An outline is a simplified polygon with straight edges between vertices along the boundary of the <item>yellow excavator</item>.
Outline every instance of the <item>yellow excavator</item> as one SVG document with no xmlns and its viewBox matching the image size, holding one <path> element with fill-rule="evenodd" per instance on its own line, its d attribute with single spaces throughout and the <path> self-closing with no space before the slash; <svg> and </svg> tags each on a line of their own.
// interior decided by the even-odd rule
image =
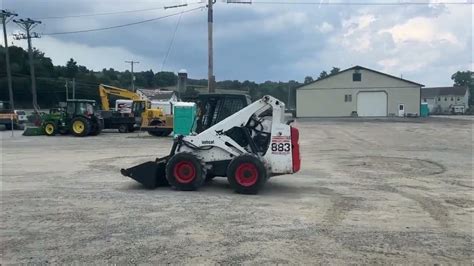
<svg viewBox="0 0 474 266">
<path fill-rule="evenodd" d="M 173 116 L 165 114 L 163 110 L 159 108 L 151 108 L 151 102 L 147 99 L 142 98 L 139 94 L 128 90 L 108 85 L 100 84 L 99 87 L 99 94 L 101 99 L 102 109 L 104 111 L 110 111 L 109 95 L 113 95 L 122 98 L 132 100 L 131 113 L 135 119 L 135 125 L 143 131 L 147 131 L 150 135 L 157 136 L 168 136 L 173 130 Z"/>
</svg>

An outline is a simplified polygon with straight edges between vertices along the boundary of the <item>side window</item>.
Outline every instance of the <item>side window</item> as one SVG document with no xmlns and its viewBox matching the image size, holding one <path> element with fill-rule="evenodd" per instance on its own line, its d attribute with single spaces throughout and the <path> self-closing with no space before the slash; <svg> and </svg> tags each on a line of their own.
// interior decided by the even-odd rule
<svg viewBox="0 0 474 266">
<path fill-rule="evenodd" d="M 346 94 L 345 97 L 345 102 L 352 102 L 352 95 L 350 94 Z"/>
<path fill-rule="evenodd" d="M 460 101 L 460 98 L 458 96 L 457 101 Z"/>
<path fill-rule="evenodd" d="M 441 97 L 438 97 L 438 101 L 441 101 Z"/>
<path fill-rule="evenodd" d="M 445 96 L 444 101 L 447 101 L 447 97 L 446 98 Z"/>
<path fill-rule="evenodd" d="M 425 97 L 423 101 L 426 102 L 427 102 L 427 99 Z"/>
<path fill-rule="evenodd" d="M 69 114 L 73 114 L 75 111 L 75 103 L 69 103 L 67 106 L 67 113 Z"/>
</svg>

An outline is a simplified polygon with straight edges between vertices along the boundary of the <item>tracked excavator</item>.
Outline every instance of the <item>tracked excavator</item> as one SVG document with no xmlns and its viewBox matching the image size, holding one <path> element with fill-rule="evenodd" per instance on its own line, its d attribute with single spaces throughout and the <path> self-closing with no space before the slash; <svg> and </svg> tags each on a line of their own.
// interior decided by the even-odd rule
<svg viewBox="0 0 474 266">
<path fill-rule="evenodd" d="M 226 177 L 235 192 L 245 194 L 257 194 L 271 176 L 296 173 L 300 169 L 299 134 L 298 129 L 290 125 L 291 121 L 285 121 L 285 104 L 276 98 L 269 96 L 264 96 L 263 98 L 251 104 L 202 132 L 186 136 L 176 136 L 169 155 L 126 169 L 121 170 L 122 175 L 132 178 L 148 188 L 152 189 L 158 186 L 169 185 L 178 190 L 189 191 L 198 189 L 204 184 L 206 179 L 218 176 Z"/>
</svg>

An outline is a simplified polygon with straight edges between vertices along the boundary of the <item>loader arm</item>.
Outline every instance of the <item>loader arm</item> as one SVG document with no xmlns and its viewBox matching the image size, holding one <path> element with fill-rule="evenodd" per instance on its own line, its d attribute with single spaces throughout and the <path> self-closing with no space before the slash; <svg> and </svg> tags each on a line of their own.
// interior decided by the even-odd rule
<svg viewBox="0 0 474 266">
<path fill-rule="evenodd" d="M 110 109 L 109 99 L 109 95 L 112 95 L 127 99 L 134 100 L 142 100 L 142 97 L 138 94 L 125 89 L 120 88 L 102 84 L 100 84 L 99 87 L 99 94 L 101 99 L 102 109 L 105 111 L 109 111 Z"/>
</svg>

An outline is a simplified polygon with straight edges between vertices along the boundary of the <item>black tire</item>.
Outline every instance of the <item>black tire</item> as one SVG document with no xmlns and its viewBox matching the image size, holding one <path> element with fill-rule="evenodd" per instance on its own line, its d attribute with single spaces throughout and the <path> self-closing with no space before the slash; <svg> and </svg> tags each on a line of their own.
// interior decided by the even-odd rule
<svg viewBox="0 0 474 266">
<path fill-rule="evenodd" d="M 56 123 L 52 122 L 46 122 L 43 127 L 44 128 L 44 132 L 46 136 L 54 136 L 56 135 L 58 130 L 57 127 Z"/>
<path fill-rule="evenodd" d="M 168 162 L 166 166 L 166 178 L 170 185 L 174 187 L 175 189 L 185 191 L 191 191 L 196 190 L 203 185 L 206 175 L 206 171 L 197 157 L 190 153 L 183 152 L 174 155 Z"/>
<path fill-rule="evenodd" d="M 71 122 L 70 130 L 73 135 L 78 137 L 82 137 L 87 136 L 90 132 L 91 128 L 90 121 L 87 119 L 83 117 L 75 117 Z M 81 129 L 77 128 L 75 128 L 75 123 L 81 123 L 82 125 Z"/>
<path fill-rule="evenodd" d="M 90 134 L 91 136 L 95 136 L 99 135 L 102 131 L 102 128 L 100 124 L 101 123 L 97 123 L 97 122 L 93 124 L 91 129 Z"/>
<path fill-rule="evenodd" d="M 21 124 L 17 123 L 13 125 L 13 129 L 16 130 L 24 130 L 25 128 L 24 124 Z"/>
<path fill-rule="evenodd" d="M 227 178 L 231 186 L 235 192 L 243 194 L 257 194 L 264 185 L 267 179 L 267 172 L 263 163 L 259 158 L 253 155 L 249 154 L 245 154 L 234 158 L 229 164 L 227 171 Z"/>
<path fill-rule="evenodd" d="M 161 131 L 148 131 L 148 134 L 152 136 L 159 137 L 163 136 L 163 132 Z"/>
<path fill-rule="evenodd" d="M 131 124 L 128 128 L 128 131 L 133 133 L 135 131 L 135 127 L 132 125 Z"/>
<path fill-rule="evenodd" d="M 120 124 L 122 125 L 119 125 L 118 131 L 121 133 L 128 133 L 129 131 L 129 126 L 125 124 Z"/>
</svg>

